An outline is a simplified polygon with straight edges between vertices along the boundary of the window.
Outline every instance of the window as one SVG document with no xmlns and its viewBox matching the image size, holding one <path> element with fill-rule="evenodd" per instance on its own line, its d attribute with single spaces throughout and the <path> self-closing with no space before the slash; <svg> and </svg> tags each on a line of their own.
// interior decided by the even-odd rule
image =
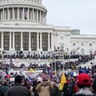
<svg viewBox="0 0 96 96">
<path fill-rule="evenodd" d="M 38 21 L 40 21 L 40 11 L 38 11 Z"/>
<path fill-rule="evenodd" d="M 48 51 L 48 34 L 46 33 L 42 33 L 42 47 L 43 51 Z"/>
<path fill-rule="evenodd" d="M 73 43 L 73 47 L 74 46 L 77 44 Z"/>
<path fill-rule="evenodd" d="M 15 19 L 17 19 L 17 8 L 15 8 L 14 11 L 15 15 Z"/>
<path fill-rule="evenodd" d="M 9 50 L 9 32 L 4 32 L 4 50 Z"/>
<path fill-rule="evenodd" d="M 25 20 L 27 20 L 28 14 L 28 9 L 26 7 L 24 11 L 24 16 Z"/>
<path fill-rule="evenodd" d="M 8 18 L 12 19 L 12 8 L 9 8 L 10 17 Z"/>
<path fill-rule="evenodd" d="M 82 42 L 81 46 L 85 45 L 83 44 Z"/>
<path fill-rule="evenodd" d="M 20 50 L 21 46 L 21 33 L 19 32 L 15 32 L 15 46 L 16 50 Z"/>
<path fill-rule="evenodd" d="M 31 47 L 33 51 L 36 51 L 37 49 L 37 33 L 34 32 L 34 34 L 32 31 L 31 36 Z"/>
<path fill-rule="evenodd" d="M 35 10 L 34 9 L 35 21 L 37 21 L 37 11 Z"/>
<path fill-rule="evenodd" d="M 92 43 L 90 43 L 89 46 L 92 46 Z"/>
<path fill-rule="evenodd" d="M 21 7 L 19 10 L 19 18 L 22 19 L 23 9 Z"/>
<path fill-rule="evenodd" d="M 23 48 L 24 50 L 28 50 L 29 48 L 29 36 L 28 32 L 24 32 L 23 35 Z"/>
</svg>

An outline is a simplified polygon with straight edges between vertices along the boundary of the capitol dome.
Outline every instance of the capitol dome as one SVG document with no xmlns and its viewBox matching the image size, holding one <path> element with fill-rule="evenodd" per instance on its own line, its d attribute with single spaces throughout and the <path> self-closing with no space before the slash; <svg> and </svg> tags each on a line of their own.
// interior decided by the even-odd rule
<svg viewBox="0 0 96 96">
<path fill-rule="evenodd" d="M 0 21 L 7 22 L 12 21 L 10 22 L 16 21 L 20 22 L 21 21 L 26 22 L 26 21 L 38 23 L 45 24 L 46 22 L 46 16 L 47 12 L 46 8 L 42 5 L 42 0 L 0 0 Z"/>
</svg>

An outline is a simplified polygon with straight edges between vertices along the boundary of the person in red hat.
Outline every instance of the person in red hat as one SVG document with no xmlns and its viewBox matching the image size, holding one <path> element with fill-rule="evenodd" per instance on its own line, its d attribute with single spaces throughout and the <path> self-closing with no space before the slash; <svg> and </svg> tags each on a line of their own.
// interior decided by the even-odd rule
<svg viewBox="0 0 96 96">
<path fill-rule="evenodd" d="M 91 79 L 89 75 L 85 73 L 82 73 L 78 75 L 77 80 L 77 86 L 79 87 L 79 91 L 73 96 L 93 96 L 94 95 L 91 89 Z"/>
</svg>

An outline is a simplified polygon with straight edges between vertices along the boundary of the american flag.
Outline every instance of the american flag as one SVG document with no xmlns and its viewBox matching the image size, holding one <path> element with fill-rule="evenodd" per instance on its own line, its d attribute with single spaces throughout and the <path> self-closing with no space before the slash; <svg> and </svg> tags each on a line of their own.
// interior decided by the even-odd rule
<svg viewBox="0 0 96 96">
<path fill-rule="evenodd" d="M 25 10 L 24 17 L 26 20 L 27 18 L 27 10 Z"/>
</svg>

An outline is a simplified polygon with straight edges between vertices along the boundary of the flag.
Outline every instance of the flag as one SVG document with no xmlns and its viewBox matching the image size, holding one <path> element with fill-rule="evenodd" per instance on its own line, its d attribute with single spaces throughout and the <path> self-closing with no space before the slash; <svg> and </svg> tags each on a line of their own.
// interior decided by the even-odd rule
<svg viewBox="0 0 96 96">
<path fill-rule="evenodd" d="M 34 69 L 30 68 L 30 72 L 34 72 Z"/>
<path fill-rule="evenodd" d="M 65 83 L 66 83 L 66 78 L 63 72 L 61 79 L 59 90 L 62 91 Z"/>
<path fill-rule="evenodd" d="M 27 11 L 26 9 L 24 15 L 25 19 L 27 19 Z"/>
</svg>

